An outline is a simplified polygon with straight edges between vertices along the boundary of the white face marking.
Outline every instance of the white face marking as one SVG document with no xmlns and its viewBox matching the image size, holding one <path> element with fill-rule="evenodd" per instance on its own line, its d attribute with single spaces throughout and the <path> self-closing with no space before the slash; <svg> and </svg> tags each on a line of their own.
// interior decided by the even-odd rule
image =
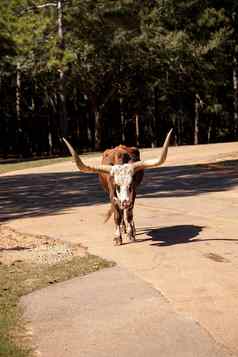
<svg viewBox="0 0 238 357">
<path fill-rule="evenodd" d="M 116 192 L 117 198 L 119 201 L 121 208 L 127 208 L 125 203 L 129 203 L 130 196 L 129 195 L 129 189 L 133 179 L 134 169 L 133 171 L 133 166 L 130 164 L 124 164 L 122 165 L 116 165 L 112 166 L 111 172 L 110 174 L 114 177 L 114 181 L 116 186 Z"/>
</svg>

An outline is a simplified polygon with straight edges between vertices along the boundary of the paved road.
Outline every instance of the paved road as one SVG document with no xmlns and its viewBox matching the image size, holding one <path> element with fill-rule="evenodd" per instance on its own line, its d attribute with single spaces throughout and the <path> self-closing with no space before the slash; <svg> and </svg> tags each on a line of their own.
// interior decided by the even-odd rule
<svg viewBox="0 0 238 357">
<path fill-rule="evenodd" d="M 25 310 L 25 318 L 30 322 L 30 327 L 33 333 L 33 340 L 40 357 L 134 357 L 143 357 L 147 356 L 156 357 L 231 357 L 230 353 L 213 339 L 206 330 L 188 316 L 175 312 L 161 294 L 149 284 L 137 278 L 124 269 L 117 267 L 95 273 L 83 278 L 78 278 L 43 289 L 28 295 L 21 300 Z"/>
<path fill-rule="evenodd" d="M 39 169 L 26 170 L 1 177 L 1 214 L 0 219 L 21 231 L 45 234 L 50 236 L 81 243 L 89 248 L 90 252 L 115 260 L 119 266 L 126 269 L 161 293 L 174 311 L 196 322 L 219 344 L 238 355 L 237 341 L 238 337 L 238 287 L 237 283 L 238 263 L 238 247 L 237 226 L 238 196 L 237 143 L 204 146 L 172 148 L 169 151 L 169 157 L 165 166 L 156 170 L 149 170 L 146 174 L 144 183 L 139 192 L 135 211 L 137 230 L 137 243 L 116 247 L 112 246 L 113 229 L 111 224 L 103 225 L 103 217 L 107 208 L 104 194 L 100 190 L 95 175 L 79 174 L 74 168 L 73 164 L 69 162 Z M 155 149 L 142 152 L 144 158 L 156 156 L 160 150 Z"/>
</svg>

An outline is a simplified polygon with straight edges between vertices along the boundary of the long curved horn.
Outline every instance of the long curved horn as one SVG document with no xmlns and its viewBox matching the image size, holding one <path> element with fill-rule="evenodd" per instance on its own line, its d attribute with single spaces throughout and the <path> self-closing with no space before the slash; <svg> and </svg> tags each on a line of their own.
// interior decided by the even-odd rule
<svg viewBox="0 0 238 357">
<path fill-rule="evenodd" d="M 110 173 L 112 166 L 110 165 L 85 165 L 82 161 L 77 153 L 68 141 L 64 138 L 63 139 L 63 140 L 68 148 L 78 168 L 81 172 L 90 173 Z"/>
<path fill-rule="evenodd" d="M 174 130 L 172 128 L 167 135 L 162 150 L 161 157 L 158 159 L 151 159 L 143 161 L 139 161 L 133 164 L 134 170 L 135 172 L 148 168 L 154 168 L 160 166 L 165 162 L 167 155 L 169 143 L 172 131 Z"/>
</svg>

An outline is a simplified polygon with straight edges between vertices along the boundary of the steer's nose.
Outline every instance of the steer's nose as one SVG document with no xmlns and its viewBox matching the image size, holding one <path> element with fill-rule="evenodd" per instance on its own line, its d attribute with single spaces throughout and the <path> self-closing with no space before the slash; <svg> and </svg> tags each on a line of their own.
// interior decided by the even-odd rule
<svg viewBox="0 0 238 357">
<path fill-rule="evenodd" d="M 130 203 L 129 200 L 123 200 L 122 203 L 122 207 L 124 208 L 128 208 Z"/>
</svg>

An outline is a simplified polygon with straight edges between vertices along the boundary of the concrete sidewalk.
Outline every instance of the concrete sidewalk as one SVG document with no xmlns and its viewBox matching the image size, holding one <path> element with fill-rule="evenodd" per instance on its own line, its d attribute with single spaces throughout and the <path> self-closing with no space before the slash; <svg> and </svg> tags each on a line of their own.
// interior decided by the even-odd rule
<svg viewBox="0 0 238 357">
<path fill-rule="evenodd" d="M 82 278 L 76 278 L 35 292 L 22 298 L 21 303 L 25 311 L 25 316 L 33 330 L 33 343 L 40 356 L 45 357 L 114 357 L 134 357 L 159 357 L 221 357 L 232 356 L 229 352 L 219 345 L 215 341 L 201 326 L 190 318 L 182 314 L 176 313 L 162 295 L 150 285 L 137 278 L 126 270 L 119 267 L 115 267 L 94 273 Z"/>
</svg>

